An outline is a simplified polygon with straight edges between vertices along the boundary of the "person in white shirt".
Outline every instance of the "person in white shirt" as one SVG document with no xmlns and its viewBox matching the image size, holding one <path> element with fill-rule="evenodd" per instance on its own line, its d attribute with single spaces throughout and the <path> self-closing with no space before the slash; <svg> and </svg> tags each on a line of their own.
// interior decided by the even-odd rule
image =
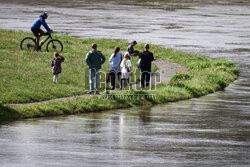
<svg viewBox="0 0 250 167">
<path fill-rule="evenodd" d="M 121 77 L 120 86 L 121 90 L 125 88 L 129 83 L 129 79 L 132 74 L 132 64 L 130 60 L 130 57 L 128 53 L 126 53 L 124 58 L 121 63 L 120 67 L 121 73 Z"/>
</svg>

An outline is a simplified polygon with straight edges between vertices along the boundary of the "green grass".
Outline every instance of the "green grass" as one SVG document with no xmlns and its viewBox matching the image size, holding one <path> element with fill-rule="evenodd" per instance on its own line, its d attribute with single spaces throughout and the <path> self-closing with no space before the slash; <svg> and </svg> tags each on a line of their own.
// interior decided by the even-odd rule
<svg viewBox="0 0 250 167">
<path fill-rule="evenodd" d="M 113 100 L 109 99 L 102 99 L 105 94 L 100 97 L 89 97 L 46 104 L 17 107 L 7 107 L 6 103 L 23 103 L 76 95 L 82 94 L 86 93 L 85 84 L 86 77 L 85 70 L 87 66 L 84 60 L 86 54 L 90 49 L 91 43 L 96 43 L 99 45 L 98 50 L 102 51 L 107 59 L 113 52 L 114 46 L 120 46 L 122 51 L 125 51 L 128 44 L 126 41 L 103 39 L 98 40 L 94 39 L 88 39 L 84 40 L 66 36 L 61 36 L 53 35 L 57 38 L 61 40 L 64 45 L 64 50 L 63 55 L 66 59 L 62 66 L 63 72 L 59 75 L 60 79 L 60 84 L 52 84 L 52 77 L 50 64 L 53 54 L 45 52 L 24 52 L 19 49 L 19 44 L 22 38 L 31 34 L 20 32 L 6 31 L 0 30 L 0 77 L 1 81 L 0 90 L 1 95 L 0 100 L 0 120 L 11 120 L 25 118 L 60 115 L 65 114 L 72 114 L 98 111 L 128 107 L 142 105 L 149 105 L 170 102 L 203 96 L 216 91 L 222 90 L 238 77 L 239 73 L 239 69 L 235 67 L 233 63 L 224 59 L 212 60 L 206 57 L 186 53 L 168 48 L 152 45 L 150 50 L 153 52 L 156 58 L 165 60 L 181 64 L 189 69 L 189 73 L 178 73 L 172 78 L 170 83 L 166 84 L 161 83 L 157 85 L 157 90 L 133 90 L 115 93 L 112 94 L 151 94 L 155 95 L 155 99 L 130 99 L 126 100 L 120 99 Z M 143 43 L 139 43 L 136 47 L 140 51 L 143 47 Z M 132 58 L 134 70 L 138 58 Z M 108 69 L 108 60 L 103 67 L 105 73 Z"/>
<path fill-rule="evenodd" d="M 98 49 L 105 55 L 107 60 L 103 66 L 102 72 L 107 72 L 109 67 L 108 59 L 113 52 L 115 46 L 121 46 L 121 50 L 124 52 L 129 43 L 126 41 L 122 41 L 102 39 L 98 40 L 90 39 L 84 40 L 71 37 L 52 35 L 56 38 L 60 39 L 64 45 L 64 51 L 62 55 L 65 57 L 65 61 L 62 65 L 62 74 L 59 75 L 59 84 L 54 84 L 52 83 L 51 60 L 53 57 L 53 53 L 29 51 L 21 51 L 19 47 L 20 41 L 27 36 L 32 36 L 32 34 L 21 32 L 6 31 L 0 30 L 0 78 L 1 82 L 0 89 L 0 102 L 5 103 L 23 103 L 39 101 L 63 97 L 85 94 L 89 84 L 85 85 L 88 80 L 88 76 L 86 72 L 88 68 L 85 60 L 85 56 L 90 49 L 91 51 L 91 44 L 96 42 L 99 46 Z M 139 58 L 132 58 L 133 68 L 137 68 L 135 65 L 138 59 Z M 104 81 L 105 77 L 100 80 Z"/>
</svg>

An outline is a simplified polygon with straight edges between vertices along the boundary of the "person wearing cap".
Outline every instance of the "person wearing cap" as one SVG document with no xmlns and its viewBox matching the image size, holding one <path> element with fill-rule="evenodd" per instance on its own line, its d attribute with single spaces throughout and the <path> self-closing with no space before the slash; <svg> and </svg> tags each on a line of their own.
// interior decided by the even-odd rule
<svg viewBox="0 0 250 167">
<path fill-rule="evenodd" d="M 141 71 L 141 87 L 144 88 L 145 88 L 145 80 L 146 82 L 146 87 L 149 87 L 151 71 L 151 66 L 152 62 L 154 59 L 153 53 L 149 51 L 149 44 L 145 44 L 144 49 L 144 51 L 139 54 L 139 58 L 141 59 L 139 67 Z"/>
<path fill-rule="evenodd" d="M 134 51 L 134 47 L 137 43 L 138 42 L 135 41 L 131 42 L 131 43 L 127 48 L 127 52 L 128 52 L 130 56 L 135 56 L 139 54 L 139 51 L 135 50 Z"/>
<path fill-rule="evenodd" d="M 42 36 L 44 33 L 43 29 L 42 31 L 41 29 L 41 25 L 45 26 L 44 27 L 47 31 L 47 32 L 51 33 L 54 31 L 50 29 L 45 20 L 46 19 L 48 18 L 48 15 L 45 11 L 43 14 L 38 17 L 40 18 L 37 18 L 34 22 L 31 27 L 31 31 L 32 31 L 36 38 L 35 45 L 36 43 L 36 50 L 40 50 L 42 48 L 39 48 L 39 44 L 40 36 Z"/>
<path fill-rule="evenodd" d="M 101 65 L 105 62 L 106 58 L 105 57 L 101 52 L 97 50 L 97 44 L 93 43 L 95 44 L 92 44 L 92 50 L 87 53 L 86 58 L 85 60 L 89 68 L 89 75 L 90 87 L 91 91 L 89 92 L 90 94 L 94 93 L 94 89 L 96 92 L 96 94 L 99 94 L 98 90 L 99 74 L 99 70 L 101 69 Z"/>
</svg>

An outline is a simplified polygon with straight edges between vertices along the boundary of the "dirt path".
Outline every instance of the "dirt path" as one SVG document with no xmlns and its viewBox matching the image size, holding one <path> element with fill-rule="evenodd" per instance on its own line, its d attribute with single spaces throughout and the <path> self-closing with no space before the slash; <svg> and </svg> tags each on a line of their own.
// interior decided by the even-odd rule
<svg viewBox="0 0 250 167">
<path fill-rule="evenodd" d="M 159 72 L 160 72 L 161 82 L 166 83 L 170 81 L 171 77 L 177 73 L 178 72 L 187 72 L 188 70 L 188 69 L 180 65 L 180 64 L 168 62 L 169 61 L 159 60 L 157 58 L 157 60 L 153 62 L 157 67 Z M 84 97 L 88 97 L 101 96 L 99 95 L 95 95 L 85 94 L 83 95 L 68 97 L 54 99 L 38 102 L 31 103 L 19 104 L 9 104 L 9 106 L 25 106 L 32 105 L 45 104 L 54 102 L 70 100 L 79 98 Z"/>
<path fill-rule="evenodd" d="M 156 59 L 158 60 L 154 61 L 153 62 L 157 67 L 159 71 L 161 74 L 161 82 L 165 83 L 169 82 L 173 75 L 174 75 L 178 72 L 188 72 L 188 69 L 185 67 L 179 64 L 170 62 L 163 60 Z"/>
</svg>

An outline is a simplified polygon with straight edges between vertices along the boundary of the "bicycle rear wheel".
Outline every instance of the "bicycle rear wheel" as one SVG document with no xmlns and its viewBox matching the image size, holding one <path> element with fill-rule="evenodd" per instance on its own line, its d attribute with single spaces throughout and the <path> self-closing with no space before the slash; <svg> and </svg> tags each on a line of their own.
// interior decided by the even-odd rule
<svg viewBox="0 0 250 167">
<path fill-rule="evenodd" d="M 47 45 L 47 52 L 56 52 L 54 51 L 62 52 L 63 51 L 63 47 L 62 43 L 58 40 L 56 39 L 52 39 L 54 40 L 50 40 Z"/>
<path fill-rule="evenodd" d="M 27 37 L 25 38 L 21 41 L 20 46 L 21 50 L 35 50 L 35 39 L 30 37 Z"/>
</svg>

